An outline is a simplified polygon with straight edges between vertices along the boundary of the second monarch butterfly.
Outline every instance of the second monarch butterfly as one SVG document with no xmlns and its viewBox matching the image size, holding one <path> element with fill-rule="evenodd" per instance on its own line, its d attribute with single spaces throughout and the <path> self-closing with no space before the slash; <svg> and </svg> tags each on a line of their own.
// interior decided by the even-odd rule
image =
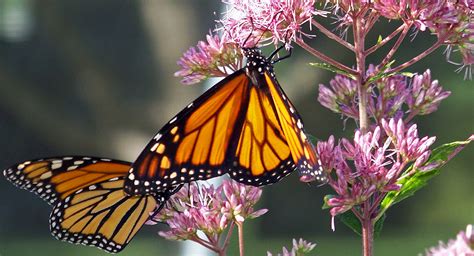
<svg viewBox="0 0 474 256">
<path fill-rule="evenodd" d="M 21 188 L 35 193 L 52 205 L 53 209 L 50 216 L 50 230 L 55 238 L 73 243 L 94 246 L 111 253 L 119 252 L 128 244 L 141 227 L 150 217 L 154 212 L 159 211 L 169 197 L 179 190 L 180 186 L 152 195 L 129 196 L 123 189 L 125 177 L 132 163 L 122 161 L 93 157 L 69 156 L 28 161 L 13 166 L 7 169 L 3 173 L 6 178 L 15 185 Z"/>
<path fill-rule="evenodd" d="M 274 183 L 298 168 L 301 173 L 310 175 L 320 182 L 325 182 L 326 178 L 319 168 L 315 150 L 305 134 L 302 121 L 296 110 L 276 80 L 272 65 L 279 60 L 271 61 L 281 47 L 268 58 L 262 56 L 259 48 L 242 48 L 248 63 L 245 67 L 228 76 L 207 91 L 169 121 L 148 144 L 133 164 L 125 183 L 125 191 L 130 194 L 146 194 L 164 190 L 175 185 L 187 183 L 191 181 L 207 179 L 228 173 L 233 179 L 246 184 L 257 186 Z"/>
</svg>

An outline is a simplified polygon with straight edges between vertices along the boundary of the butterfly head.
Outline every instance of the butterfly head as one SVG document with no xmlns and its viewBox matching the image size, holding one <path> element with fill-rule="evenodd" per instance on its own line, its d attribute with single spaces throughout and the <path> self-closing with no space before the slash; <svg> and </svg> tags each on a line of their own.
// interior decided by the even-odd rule
<svg viewBox="0 0 474 256">
<path fill-rule="evenodd" d="M 261 84 L 260 80 L 262 79 L 265 72 L 269 74 L 270 76 L 274 77 L 273 69 L 273 65 L 267 58 L 263 56 L 261 50 L 258 48 L 242 48 L 243 53 L 247 60 L 246 62 L 245 71 L 247 75 L 252 81 L 255 86 Z"/>
</svg>

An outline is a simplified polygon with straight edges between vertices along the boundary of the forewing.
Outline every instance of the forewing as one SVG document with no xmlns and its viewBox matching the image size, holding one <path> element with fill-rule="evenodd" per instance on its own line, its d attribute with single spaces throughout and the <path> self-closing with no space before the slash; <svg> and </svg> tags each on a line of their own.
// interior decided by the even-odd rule
<svg viewBox="0 0 474 256">
<path fill-rule="evenodd" d="M 64 156 L 27 161 L 13 166 L 3 171 L 4 176 L 17 187 L 33 192 L 51 204 L 57 203 L 58 199 L 63 199 L 76 191 L 96 183 L 118 177 L 125 176 L 132 164 L 127 162 L 102 158 L 82 156 Z"/>
<path fill-rule="evenodd" d="M 236 129 L 241 129 L 242 115 L 245 110 L 248 99 L 248 78 L 243 71 L 237 71 L 220 82 L 206 92 L 182 111 L 160 130 L 156 136 L 151 140 L 134 163 L 126 181 L 126 191 L 131 194 L 145 194 L 163 190 L 175 185 L 187 183 L 194 180 L 207 179 L 224 174 L 228 168 L 230 162 L 226 158 L 231 142 L 232 135 Z"/>
</svg>

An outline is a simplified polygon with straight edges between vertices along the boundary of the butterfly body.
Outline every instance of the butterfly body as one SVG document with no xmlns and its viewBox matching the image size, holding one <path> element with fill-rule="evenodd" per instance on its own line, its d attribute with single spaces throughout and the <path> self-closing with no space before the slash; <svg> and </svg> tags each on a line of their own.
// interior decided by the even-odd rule
<svg viewBox="0 0 474 256">
<path fill-rule="evenodd" d="M 277 182 L 297 168 L 304 173 L 316 173 L 316 178 L 323 181 L 324 177 L 318 168 L 317 159 L 312 145 L 306 137 L 301 119 L 276 80 L 271 60 L 264 58 L 258 48 L 242 49 L 247 59 L 246 66 L 225 78 L 207 91 L 169 121 L 148 144 L 133 164 L 125 183 L 125 191 L 132 195 L 155 193 L 176 185 L 196 180 L 203 180 L 226 174 L 238 181 L 249 185 L 260 186 Z"/>
</svg>

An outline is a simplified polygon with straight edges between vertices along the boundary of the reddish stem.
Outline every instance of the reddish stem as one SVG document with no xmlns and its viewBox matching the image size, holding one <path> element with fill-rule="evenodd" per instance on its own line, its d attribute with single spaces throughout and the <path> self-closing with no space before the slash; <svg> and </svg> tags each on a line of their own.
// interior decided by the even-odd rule
<svg viewBox="0 0 474 256">
<path fill-rule="evenodd" d="M 315 20 L 313 18 L 311 21 L 311 24 L 318 28 L 319 30 L 329 38 L 332 39 L 345 47 L 352 51 L 354 51 L 354 46 L 348 42 L 342 39 L 338 36 L 330 31 L 321 24 Z"/>
<path fill-rule="evenodd" d="M 393 46 L 389 52 L 386 56 L 378 66 L 378 70 L 383 69 L 392 58 L 405 38 L 411 26 L 411 24 L 409 24 L 404 27 L 402 32 Z"/>
<path fill-rule="evenodd" d="M 366 27 L 363 29 L 366 31 L 370 31 L 373 27 L 374 26 L 376 21 L 378 20 L 380 16 L 378 12 L 372 9 L 370 14 L 369 14 L 367 18 Z"/>
<path fill-rule="evenodd" d="M 214 246 L 208 242 L 202 239 L 197 236 L 194 237 L 189 240 L 191 240 L 209 249 L 210 250 L 215 252 L 219 254 L 220 256 L 220 249 Z"/>
<path fill-rule="evenodd" d="M 227 250 L 227 248 L 229 244 L 231 235 L 232 235 L 233 230 L 235 226 L 234 222 L 231 222 L 227 232 L 225 240 L 222 247 L 225 253 Z"/>
<path fill-rule="evenodd" d="M 405 29 L 403 28 L 407 25 L 404 23 L 400 26 L 389 35 L 379 42 L 373 46 L 369 48 L 366 52 L 367 56 L 368 55 L 374 52 L 387 43 L 402 31 Z"/>
<path fill-rule="evenodd" d="M 356 56 L 357 72 L 356 79 L 358 87 L 359 105 L 359 121 L 360 131 L 364 134 L 368 131 L 369 125 L 369 121 L 367 112 L 368 94 L 365 85 L 365 58 L 366 58 L 364 46 L 365 42 L 365 33 L 363 29 L 362 21 L 358 18 L 354 17 L 353 29 L 354 39 L 354 43 Z"/>
<path fill-rule="evenodd" d="M 428 55 L 441 46 L 444 41 L 444 39 L 439 39 L 437 42 L 420 54 L 409 61 L 406 62 L 392 69 L 385 71 L 388 73 L 398 72 L 412 65 Z"/>
<path fill-rule="evenodd" d="M 361 219 L 362 228 L 363 248 L 363 255 L 366 256 L 371 256 L 373 251 L 373 231 L 374 233 L 372 219 L 371 220 L 370 215 L 366 215 L 362 221 Z M 365 202 L 366 205 L 369 202 Z M 366 211 L 369 209 L 363 209 Z"/>
<path fill-rule="evenodd" d="M 239 254 L 240 256 L 244 256 L 244 248 L 243 231 L 243 223 L 237 222 L 236 223 L 236 224 L 238 228 L 239 247 Z"/>
<path fill-rule="evenodd" d="M 337 61 L 318 51 L 307 44 L 300 38 L 296 38 L 296 43 L 304 49 L 316 57 L 329 64 L 352 75 L 356 75 L 357 73 L 356 71 L 342 64 Z"/>
</svg>

